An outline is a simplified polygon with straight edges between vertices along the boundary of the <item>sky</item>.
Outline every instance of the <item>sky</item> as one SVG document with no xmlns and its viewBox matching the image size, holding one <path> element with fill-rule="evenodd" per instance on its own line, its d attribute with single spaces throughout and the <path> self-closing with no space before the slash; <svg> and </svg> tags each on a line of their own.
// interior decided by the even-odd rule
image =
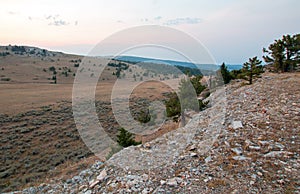
<svg viewBox="0 0 300 194">
<path fill-rule="evenodd" d="M 299 10 L 300 0 L 183 0 L 87 0 L 83 1 L 71 0 L 58 1 L 52 0 L 12 0 L 8 1 L 0 0 L 0 45 L 27 45 L 77 54 L 87 54 L 100 42 L 114 34 L 133 27 L 148 25 L 161 25 L 179 30 L 198 40 L 210 53 L 217 63 L 241 64 L 254 56 L 262 57 L 262 48 L 266 47 L 276 39 L 280 38 L 284 34 L 295 34 L 300 32 L 300 14 Z M 141 50 L 138 54 L 144 57 L 156 57 L 153 53 Z M 167 54 L 158 58 L 176 59 Z"/>
</svg>

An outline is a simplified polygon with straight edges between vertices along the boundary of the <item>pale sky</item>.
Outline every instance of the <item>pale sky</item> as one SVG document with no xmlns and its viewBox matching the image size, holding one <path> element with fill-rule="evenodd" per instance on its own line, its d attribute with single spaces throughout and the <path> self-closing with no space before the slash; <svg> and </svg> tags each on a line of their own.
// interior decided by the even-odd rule
<svg viewBox="0 0 300 194">
<path fill-rule="evenodd" d="M 249 58 L 257 55 L 261 57 L 263 48 L 286 33 L 293 34 L 300 32 L 300 0 L 196 0 L 87 0 L 83 1 L 69 0 L 62 1 L 46 0 L 12 0 L 8 1 L 0 0 L 0 45 L 14 44 L 35 46 L 53 50 L 57 50 L 69 53 L 86 54 L 98 43 L 116 32 L 132 27 L 150 24 L 168 26 L 185 32 L 197 39 L 206 47 L 218 63 L 225 62 L 231 64 L 242 64 Z M 151 57 L 148 52 L 141 55 Z"/>
</svg>

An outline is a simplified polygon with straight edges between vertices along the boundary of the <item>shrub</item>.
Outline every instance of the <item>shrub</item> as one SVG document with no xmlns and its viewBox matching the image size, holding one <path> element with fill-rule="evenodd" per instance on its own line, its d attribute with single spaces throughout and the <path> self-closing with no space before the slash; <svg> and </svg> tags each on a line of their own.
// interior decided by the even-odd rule
<svg viewBox="0 0 300 194">
<path fill-rule="evenodd" d="M 52 66 L 48 68 L 50 69 L 48 70 L 55 72 L 55 70 L 56 70 L 54 66 Z"/>
<path fill-rule="evenodd" d="M 137 142 L 132 138 L 134 138 L 132 133 L 129 132 L 123 128 L 119 129 L 119 135 L 117 135 L 118 140 L 116 141 L 118 142 L 120 146 L 124 147 L 128 147 L 132 145 L 136 145 L 141 144 L 141 142 Z"/>
<path fill-rule="evenodd" d="M 234 79 L 243 79 L 242 72 L 241 68 L 240 70 L 232 70 L 230 73 L 230 74 L 233 80 Z"/>
<path fill-rule="evenodd" d="M 1 81 L 10 81 L 11 79 L 12 78 L 3 77 L 5 78 L 1 78 Z"/>
<path fill-rule="evenodd" d="M 12 46 L 11 50 L 14 52 L 19 52 L 20 54 L 24 52 L 26 52 L 26 50 L 24 46 Z"/>
<path fill-rule="evenodd" d="M 10 54 L 9 52 L 0 52 L 0 56 L 6 56 Z"/>
<path fill-rule="evenodd" d="M 145 110 L 142 110 L 138 118 L 138 121 L 142 123 L 146 123 L 150 121 L 151 120 L 151 116 L 149 110 L 143 111 Z"/>
<path fill-rule="evenodd" d="M 199 104 L 199 108 L 201 112 L 203 110 L 208 106 L 209 102 L 210 101 L 206 101 L 198 100 Z"/>
</svg>

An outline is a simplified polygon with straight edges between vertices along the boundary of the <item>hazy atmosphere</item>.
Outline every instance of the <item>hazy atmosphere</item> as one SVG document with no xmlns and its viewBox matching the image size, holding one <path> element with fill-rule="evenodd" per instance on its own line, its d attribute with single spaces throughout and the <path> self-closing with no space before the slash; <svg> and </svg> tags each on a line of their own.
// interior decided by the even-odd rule
<svg viewBox="0 0 300 194">
<path fill-rule="evenodd" d="M 201 0 L 189 0 L 185 1 L 177 0 L 172 1 L 154 0 L 144 1 L 132 0 L 124 1 L 120 0 L 106 1 L 101 0 L 73 1 L 33 1 L 10 0 L 12 1 L 2 1 L 0 9 L 0 23 L 1 37 L 0 41 L 2 45 L 12 44 L 29 45 L 55 50 L 63 51 L 69 53 L 86 54 L 98 43 L 115 32 L 131 27 L 142 25 L 166 25 L 183 31 L 196 38 L 207 47 L 218 63 L 225 62 L 232 64 L 242 64 L 248 57 L 261 54 L 262 47 L 265 47 L 275 39 L 286 33 L 299 32 L 300 28 L 298 24 L 300 19 L 300 0 L 255 0 L 251 1 L 241 0 L 215 0 L 211 1 Z M 155 57 L 144 52 L 145 57 Z M 165 55 L 165 60 L 173 57 L 166 56 Z"/>
</svg>

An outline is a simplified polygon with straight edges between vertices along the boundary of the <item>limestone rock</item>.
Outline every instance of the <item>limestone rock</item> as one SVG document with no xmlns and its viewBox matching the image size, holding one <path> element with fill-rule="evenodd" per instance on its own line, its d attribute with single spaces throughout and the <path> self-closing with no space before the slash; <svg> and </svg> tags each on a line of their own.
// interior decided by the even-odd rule
<svg viewBox="0 0 300 194">
<path fill-rule="evenodd" d="M 97 175 L 97 180 L 102 181 L 106 178 L 107 174 L 106 170 L 104 168 L 98 176 Z"/>
<path fill-rule="evenodd" d="M 243 128 L 243 125 L 241 121 L 233 121 L 232 124 L 232 128 L 236 130 L 236 129 Z"/>
</svg>

